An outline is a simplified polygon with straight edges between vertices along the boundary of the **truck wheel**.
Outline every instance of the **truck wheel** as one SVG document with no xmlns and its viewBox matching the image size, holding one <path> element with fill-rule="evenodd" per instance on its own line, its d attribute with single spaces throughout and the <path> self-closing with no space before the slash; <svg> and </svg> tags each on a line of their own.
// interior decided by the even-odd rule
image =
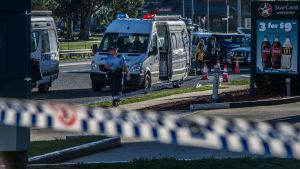
<svg viewBox="0 0 300 169">
<path fill-rule="evenodd" d="M 151 78 L 148 73 L 145 77 L 144 83 L 143 86 L 144 89 L 151 88 L 152 85 Z"/>
<path fill-rule="evenodd" d="M 102 86 L 100 83 L 93 80 L 92 81 L 92 88 L 94 92 L 101 92 L 103 88 L 103 84 Z"/>
<path fill-rule="evenodd" d="M 45 84 L 41 85 L 39 85 L 38 88 L 38 92 L 41 93 L 45 93 L 49 92 L 49 87 L 50 89 L 49 85 Z"/>
</svg>

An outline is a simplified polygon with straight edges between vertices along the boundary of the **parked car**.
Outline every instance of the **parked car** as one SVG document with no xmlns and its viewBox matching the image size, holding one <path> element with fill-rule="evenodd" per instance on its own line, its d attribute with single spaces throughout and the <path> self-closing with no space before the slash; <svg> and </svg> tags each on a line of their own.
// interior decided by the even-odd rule
<svg viewBox="0 0 300 169">
<path fill-rule="evenodd" d="M 209 56 L 208 55 L 207 48 L 208 43 L 212 40 L 211 39 L 212 34 L 210 33 L 194 32 L 192 34 L 192 42 L 191 55 L 192 53 L 191 58 L 191 67 L 190 72 L 191 74 L 195 67 L 195 62 L 192 60 L 195 60 L 196 50 L 198 44 L 201 38 L 202 39 L 204 40 L 205 47 L 204 47 L 205 52 L 205 56 Z M 209 58 L 205 57 L 204 59 L 208 59 Z"/>
<path fill-rule="evenodd" d="M 212 37 L 216 37 L 217 41 L 218 43 L 219 41 L 220 48 L 219 59 L 220 59 L 222 63 L 227 63 L 227 53 L 233 49 L 241 47 L 245 42 L 246 41 L 246 37 L 244 35 L 238 34 L 213 34 Z"/>
<path fill-rule="evenodd" d="M 247 38 L 251 38 L 251 29 L 248 28 L 238 27 L 237 30 L 238 33 L 243 35 Z"/>
<path fill-rule="evenodd" d="M 251 39 L 249 39 L 241 46 L 243 47 L 232 49 L 232 50 L 228 52 L 227 61 L 230 65 L 231 63 L 232 71 L 233 69 L 234 71 L 237 60 L 240 63 L 248 65 L 252 64 L 251 63 Z"/>
<path fill-rule="evenodd" d="M 212 35 L 211 33 L 207 33 L 193 32 L 192 35 L 192 59 L 194 59 L 196 51 L 197 46 L 201 38 L 202 40 L 203 38 L 205 45 L 205 51 L 207 50 L 207 46 L 210 41 L 211 41 L 211 37 Z"/>
</svg>

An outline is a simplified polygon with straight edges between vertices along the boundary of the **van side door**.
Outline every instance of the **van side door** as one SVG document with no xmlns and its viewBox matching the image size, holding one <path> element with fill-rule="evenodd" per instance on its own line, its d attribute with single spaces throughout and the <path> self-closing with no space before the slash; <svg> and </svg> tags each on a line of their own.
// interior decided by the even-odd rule
<svg viewBox="0 0 300 169">
<path fill-rule="evenodd" d="M 182 75 L 186 72 L 187 60 L 187 52 L 184 47 L 184 43 L 183 39 L 182 34 L 181 32 L 173 32 L 172 34 L 171 32 L 172 48 L 172 63 L 173 71 L 172 69 L 173 75 L 172 81 L 173 80 L 180 80 L 184 77 Z"/>
<path fill-rule="evenodd" d="M 159 52 L 158 37 L 156 33 L 152 35 L 149 51 L 149 59 L 148 57 L 149 62 L 149 66 L 151 73 L 151 78 L 152 82 L 157 82 L 159 78 Z"/>
</svg>

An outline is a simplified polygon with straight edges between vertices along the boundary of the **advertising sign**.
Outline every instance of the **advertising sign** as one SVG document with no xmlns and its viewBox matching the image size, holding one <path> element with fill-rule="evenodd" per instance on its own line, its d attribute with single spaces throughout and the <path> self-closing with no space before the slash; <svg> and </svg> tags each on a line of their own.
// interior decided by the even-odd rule
<svg viewBox="0 0 300 169">
<path fill-rule="evenodd" d="M 253 59 L 255 65 L 254 69 L 255 73 L 262 74 L 278 74 L 297 75 L 299 71 L 299 61 L 298 57 L 299 51 L 299 25 L 299 13 L 300 2 L 294 1 L 279 1 L 257 2 L 259 1 L 252 3 L 252 18 L 253 16 L 252 25 L 252 29 L 254 33 L 252 37 L 255 44 L 252 45 L 254 58 Z"/>
<path fill-rule="evenodd" d="M 297 59 L 298 53 L 297 45 L 298 43 L 298 20 L 284 20 L 286 21 L 278 20 L 258 20 L 257 23 L 258 27 L 257 28 L 257 37 L 256 41 L 257 57 L 256 63 L 257 67 L 257 73 L 269 73 L 292 74 L 297 74 L 298 58 Z"/>
</svg>

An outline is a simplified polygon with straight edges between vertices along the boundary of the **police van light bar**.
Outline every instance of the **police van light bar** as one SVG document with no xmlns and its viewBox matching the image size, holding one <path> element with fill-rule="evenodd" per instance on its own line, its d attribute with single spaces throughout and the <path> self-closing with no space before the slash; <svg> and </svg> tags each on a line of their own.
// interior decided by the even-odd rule
<svg viewBox="0 0 300 169">
<path fill-rule="evenodd" d="M 157 15 L 153 14 L 145 14 L 143 17 L 143 19 L 152 19 Z"/>
<path fill-rule="evenodd" d="M 117 19 L 128 18 L 130 17 L 126 14 L 117 14 L 116 17 Z"/>
</svg>

